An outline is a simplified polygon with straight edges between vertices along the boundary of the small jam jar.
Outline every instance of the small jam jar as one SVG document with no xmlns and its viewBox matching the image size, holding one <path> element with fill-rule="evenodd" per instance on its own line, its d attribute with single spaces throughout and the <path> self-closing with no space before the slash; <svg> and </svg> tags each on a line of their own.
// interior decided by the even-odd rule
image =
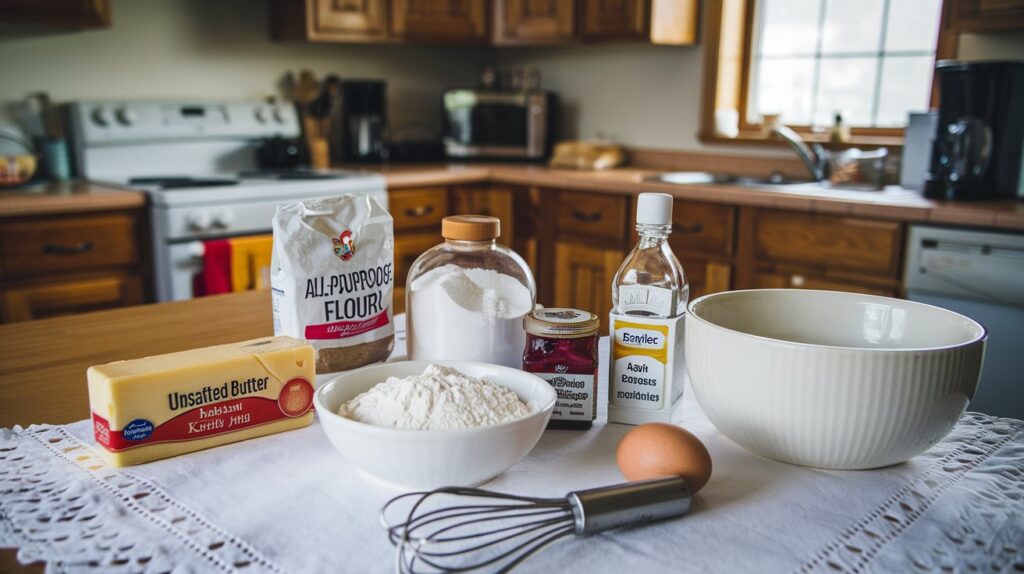
<svg viewBox="0 0 1024 574">
<path fill-rule="evenodd" d="M 523 370 L 534 374 L 549 382 L 557 393 L 556 404 L 547 428 L 564 429 L 590 429 L 596 416 L 598 353 L 597 347 L 599 324 L 598 316 L 590 312 L 567 308 L 540 308 L 527 315 L 524 320 L 527 339 L 523 357 Z"/>
</svg>

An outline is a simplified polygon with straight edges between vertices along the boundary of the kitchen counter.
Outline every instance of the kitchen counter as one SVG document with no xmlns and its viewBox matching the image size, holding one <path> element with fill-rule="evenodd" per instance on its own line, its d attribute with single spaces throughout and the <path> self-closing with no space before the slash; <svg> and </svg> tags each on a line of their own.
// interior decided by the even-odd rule
<svg viewBox="0 0 1024 574">
<path fill-rule="evenodd" d="M 839 190 L 833 191 L 777 190 L 725 185 L 678 185 L 647 181 L 646 178 L 666 170 L 629 167 L 599 172 L 554 169 L 539 165 L 499 164 L 402 164 L 385 167 L 341 166 L 381 173 L 386 178 L 388 189 L 397 189 L 484 184 L 488 183 L 570 189 L 603 193 L 620 193 L 665 192 L 680 199 L 847 215 L 855 215 L 922 223 L 970 226 L 1024 231 L 1024 202 L 1009 200 L 966 202 L 942 202 L 923 198 L 919 193 L 892 186 L 883 191 L 873 192 Z M 82 212 L 139 207 L 145 205 L 145 195 L 140 192 L 87 182 L 70 182 L 0 192 L 0 217 Z"/>
<path fill-rule="evenodd" d="M 87 418 L 89 413 L 85 369 L 93 365 L 273 335 L 269 290 L 208 297 L 180 302 L 145 305 L 0 326 L 0 412 L 0 428 L 37 423 L 61 424 Z"/>
<path fill-rule="evenodd" d="M 391 166 L 369 169 L 381 173 L 386 178 L 389 189 L 490 183 L 546 187 L 608 193 L 664 192 L 681 199 L 845 215 L 855 215 L 912 222 L 983 227 L 1024 231 L 1024 202 L 1009 200 L 945 202 L 925 198 L 918 192 L 891 186 L 882 191 L 820 190 L 789 190 L 754 188 L 736 185 L 679 185 L 648 181 L 647 177 L 666 171 L 633 167 L 597 172 L 556 169 L 534 165 L 486 164 L 463 165 L 441 164 Z"/>
<path fill-rule="evenodd" d="M 73 181 L 61 183 L 46 183 L 34 186 L 0 191 L 0 217 L 11 217 L 84 212 L 137 208 L 145 205 L 145 195 L 141 192 L 81 181 Z"/>
</svg>

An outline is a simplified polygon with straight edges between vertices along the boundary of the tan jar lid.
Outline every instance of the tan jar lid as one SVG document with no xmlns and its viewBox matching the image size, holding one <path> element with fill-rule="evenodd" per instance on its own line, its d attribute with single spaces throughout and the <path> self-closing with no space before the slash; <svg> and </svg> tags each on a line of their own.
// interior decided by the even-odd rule
<svg viewBox="0 0 1024 574">
<path fill-rule="evenodd" d="M 551 338 L 577 338 L 595 335 L 599 328 L 599 320 L 596 314 L 586 311 L 569 308 L 538 308 L 524 318 L 524 326 L 526 331 L 531 334 Z"/>
<path fill-rule="evenodd" d="M 446 239 L 472 241 L 492 240 L 500 236 L 500 221 L 497 217 L 478 215 L 458 215 L 445 217 L 442 221 L 442 236 Z"/>
</svg>

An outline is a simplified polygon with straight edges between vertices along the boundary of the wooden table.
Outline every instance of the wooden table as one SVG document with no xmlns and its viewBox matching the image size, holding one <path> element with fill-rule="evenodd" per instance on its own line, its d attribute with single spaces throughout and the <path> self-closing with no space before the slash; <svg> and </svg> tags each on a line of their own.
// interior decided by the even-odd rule
<svg viewBox="0 0 1024 574">
<path fill-rule="evenodd" d="M 0 428 L 37 423 L 64 424 L 88 418 L 89 411 L 85 369 L 93 365 L 273 335 L 269 290 L 215 296 L 180 302 L 145 305 L 30 322 L 0 325 Z"/>
<path fill-rule="evenodd" d="M 172 303 L 153 304 L 24 323 L 0 325 L 0 428 L 38 423 L 64 424 L 88 418 L 89 411 L 85 369 L 93 365 L 272 335 L 273 331 L 269 291 L 222 295 Z M 42 573 L 45 569 L 42 564 L 23 566 L 18 563 L 15 549 L 0 549 L 0 572 Z"/>
</svg>

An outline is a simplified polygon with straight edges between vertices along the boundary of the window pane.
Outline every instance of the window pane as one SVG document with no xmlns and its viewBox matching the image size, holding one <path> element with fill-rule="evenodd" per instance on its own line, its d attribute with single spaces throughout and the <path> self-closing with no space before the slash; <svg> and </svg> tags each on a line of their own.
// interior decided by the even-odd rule
<svg viewBox="0 0 1024 574">
<path fill-rule="evenodd" d="M 837 112 L 842 113 L 845 124 L 862 126 L 870 125 L 874 88 L 876 81 L 877 60 L 873 58 L 822 58 L 820 66 L 820 75 L 814 115 L 814 125 L 824 126 L 833 124 L 833 115 Z"/>
<path fill-rule="evenodd" d="M 880 33 L 884 4 L 884 0 L 826 0 L 825 17 L 822 44 L 822 54 L 851 53 L 877 53 L 880 49 Z"/>
<path fill-rule="evenodd" d="M 780 113 L 782 122 L 792 124 L 806 124 L 810 121 L 811 100 L 813 89 L 814 59 L 810 57 L 762 60 L 752 83 L 757 87 L 752 109 L 758 115 L 769 113 Z"/>
<path fill-rule="evenodd" d="M 813 54 L 816 49 L 818 33 L 819 13 L 821 0 L 764 0 L 761 4 L 761 27 L 760 46 L 762 55 L 776 56 L 780 55 Z"/>
<path fill-rule="evenodd" d="M 941 11 L 941 0 L 898 0 L 890 3 L 890 9 L 887 27 L 885 51 L 901 50 L 908 51 L 922 51 L 931 52 L 935 50 Z"/>
<path fill-rule="evenodd" d="M 908 113 L 928 110 L 933 65 L 931 56 L 924 57 L 890 57 L 883 60 L 881 88 L 879 98 L 877 125 L 881 127 L 900 127 L 906 125 Z"/>
</svg>

